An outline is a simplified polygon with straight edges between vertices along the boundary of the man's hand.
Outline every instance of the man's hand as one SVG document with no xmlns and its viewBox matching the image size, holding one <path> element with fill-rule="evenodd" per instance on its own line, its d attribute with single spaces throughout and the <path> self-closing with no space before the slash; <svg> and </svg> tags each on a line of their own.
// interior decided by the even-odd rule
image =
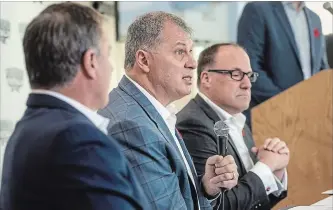
<svg viewBox="0 0 333 210">
<path fill-rule="evenodd" d="M 207 194 L 211 196 L 214 196 L 221 191 L 221 188 L 225 188 L 230 189 L 236 185 L 237 185 L 238 181 L 238 177 L 237 166 L 235 162 L 233 157 L 229 155 L 223 158 L 222 156 L 216 155 L 215 156 L 209 157 L 207 160 L 205 168 L 205 173 L 202 180 L 204 188 Z"/>
<path fill-rule="evenodd" d="M 284 141 L 282 141 L 278 138 L 269 138 L 265 140 L 263 147 L 267 150 L 277 153 L 281 154 L 285 154 L 289 155 L 289 149 Z"/>
<path fill-rule="evenodd" d="M 267 165 L 271 170 L 273 172 L 286 168 L 289 162 L 289 157 L 290 159 L 289 152 L 286 154 L 281 154 L 270 151 L 264 148 L 264 146 L 260 147 L 259 149 L 255 147 L 252 148 L 252 152 L 256 153 L 259 160 L 261 162 Z"/>
</svg>

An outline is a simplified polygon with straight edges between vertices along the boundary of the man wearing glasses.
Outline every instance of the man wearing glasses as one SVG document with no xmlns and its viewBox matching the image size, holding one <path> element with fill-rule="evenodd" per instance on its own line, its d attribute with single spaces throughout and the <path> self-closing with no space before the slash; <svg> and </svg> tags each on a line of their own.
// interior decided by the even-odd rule
<svg viewBox="0 0 333 210">
<path fill-rule="evenodd" d="M 227 146 L 227 155 L 232 155 L 238 167 L 239 179 L 238 185 L 223 194 L 224 198 L 224 202 L 219 209 L 231 209 L 235 210 L 252 209 L 270 209 L 278 202 L 287 196 L 287 177 L 286 168 L 289 161 L 289 150 L 285 143 L 277 138 L 270 138 L 265 141 L 265 144 L 259 147 L 255 147 L 251 132 L 245 123 L 246 117 L 241 113 L 248 108 L 251 97 L 251 83 L 255 83 L 259 75 L 251 70 L 249 58 L 245 51 L 238 44 L 225 43 L 223 44 L 216 44 L 206 49 L 200 54 L 197 68 L 198 78 L 197 82 L 199 90 L 198 95 L 187 104 L 177 115 L 177 127 L 183 138 L 187 148 L 193 159 L 198 174 L 204 174 L 205 167 L 205 163 L 208 157 L 218 154 L 217 143 L 217 137 L 213 129 L 216 122 L 221 120 L 225 121 L 229 129 L 229 134 Z"/>
</svg>

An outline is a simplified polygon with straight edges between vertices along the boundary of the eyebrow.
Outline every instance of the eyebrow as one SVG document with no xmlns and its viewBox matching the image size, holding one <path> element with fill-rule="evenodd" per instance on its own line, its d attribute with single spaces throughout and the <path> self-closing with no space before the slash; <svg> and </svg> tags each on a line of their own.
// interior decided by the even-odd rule
<svg viewBox="0 0 333 210">
<path fill-rule="evenodd" d="M 177 41 L 175 45 L 175 47 L 179 46 L 179 45 L 183 46 L 187 48 L 186 42 L 185 44 L 183 41 Z M 193 46 L 194 46 L 192 42 L 192 45 L 188 46 L 191 52 L 193 50 Z"/>
<path fill-rule="evenodd" d="M 186 46 L 186 44 L 185 43 L 181 41 L 177 41 L 175 46 L 182 45 L 182 46 Z"/>
</svg>

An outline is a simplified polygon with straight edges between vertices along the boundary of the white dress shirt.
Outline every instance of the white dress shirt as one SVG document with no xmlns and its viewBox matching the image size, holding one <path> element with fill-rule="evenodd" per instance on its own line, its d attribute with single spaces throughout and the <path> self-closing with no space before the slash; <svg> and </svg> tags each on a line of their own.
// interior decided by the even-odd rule
<svg viewBox="0 0 333 210">
<path fill-rule="evenodd" d="M 125 76 L 147 97 L 147 98 L 152 104 L 156 109 L 163 119 L 168 127 L 169 131 L 170 131 L 177 146 L 179 151 L 180 151 L 181 155 L 186 167 L 187 171 L 188 174 L 195 188 L 197 191 L 196 187 L 193 174 L 192 173 L 189 165 L 186 159 L 183 151 L 178 139 L 175 134 L 176 128 L 176 126 L 175 128 L 177 118 L 174 112 L 171 112 L 164 106 L 154 97 L 136 82 L 126 75 Z M 199 208 L 199 210 L 200 210 L 200 204 L 198 204 Z M 198 201 L 199 203 L 199 199 L 197 199 Z"/>
<path fill-rule="evenodd" d="M 253 162 L 249 153 L 249 151 L 244 141 L 243 134 L 243 129 L 245 125 L 246 117 L 241 113 L 232 116 L 218 106 L 202 93 L 197 93 L 202 97 L 205 102 L 214 110 L 221 119 L 225 119 L 227 124 L 229 128 L 229 134 L 231 137 L 231 139 L 235 145 L 242 161 L 247 171 L 251 171 L 260 177 L 265 187 L 267 195 L 272 193 L 278 197 L 283 191 L 287 189 L 287 172 L 285 171 L 282 183 L 280 181 L 272 172 L 270 168 L 265 164 L 259 161 L 255 165 Z"/>
<path fill-rule="evenodd" d="M 60 93 L 48 90 L 36 89 L 35 89 L 30 92 L 37 94 L 43 94 L 52 96 L 59 99 L 59 100 L 63 101 L 71 106 L 80 112 L 84 115 L 100 130 L 105 134 L 107 135 L 107 127 L 109 123 L 109 119 L 103 117 L 96 112 L 85 106 L 77 101 L 66 96 Z"/>
</svg>

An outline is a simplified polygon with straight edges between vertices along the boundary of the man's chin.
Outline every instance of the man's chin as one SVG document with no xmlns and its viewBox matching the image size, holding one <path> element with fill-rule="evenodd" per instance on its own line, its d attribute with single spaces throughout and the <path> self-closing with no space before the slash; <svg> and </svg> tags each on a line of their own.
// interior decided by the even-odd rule
<svg viewBox="0 0 333 210">
<path fill-rule="evenodd" d="M 175 97 L 174 101 L 179 100 L 191 94 L 192 90 L 190 88 L 189 90 L 179 91 L 177 95 L 177 97 Z"/>
</svg>

